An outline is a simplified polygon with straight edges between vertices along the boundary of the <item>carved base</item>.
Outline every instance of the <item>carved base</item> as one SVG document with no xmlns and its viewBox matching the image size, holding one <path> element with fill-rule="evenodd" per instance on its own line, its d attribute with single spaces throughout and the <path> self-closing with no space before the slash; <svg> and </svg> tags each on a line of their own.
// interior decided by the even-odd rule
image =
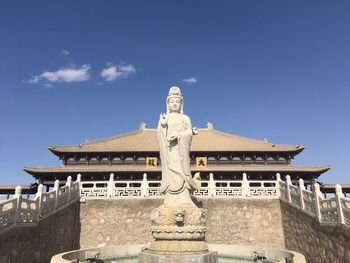
<svg viewBox="0 0 350 263">
<path fill-rule="evenodd" d="M 139 263 L 217 263 L 218 261 L 218 253 L 216 252 L 210 252 L 202 254 L 182 255 L 163 255 L 153 254 L 149 252 L 140 252 L 138 258 Z"/>
<path fill-rule="evenodd" d="M 169 255 L 180 254 L 199 254 L 208 253 L 208 248 L 205 242 L 203 241 L 171 241 L 166 240 L 162 241 L 156 241 L 152 242 L 149 248 L 150 253 L 157 254 Z"/>
<path fill-rule="evenodd" d="M 194 203 L 170 203 L 168 204 L 164 204 L 157 208 L 152 211 L 151 218 L 151 232 L 153 236 L 156 240 L 204 240 L 206 230 L 204 209 L 198 208 Z"/>
</svg>

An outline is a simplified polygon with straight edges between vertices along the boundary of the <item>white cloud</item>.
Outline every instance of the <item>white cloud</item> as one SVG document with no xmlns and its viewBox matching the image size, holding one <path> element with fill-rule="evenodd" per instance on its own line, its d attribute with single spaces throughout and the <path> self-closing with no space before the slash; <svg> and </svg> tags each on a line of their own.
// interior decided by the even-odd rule
<svg viewBox="0 0 350 263">
<path fill-rule="evenodd" d="M 104 79 L 106 81 L 113 81 L 117 79 L 118 78 L 126 78 L 131 74 L 135 73 L 136 71 L 135 67 L 133 65 L 129 64 L 121 64 L 116 66 L 111 63 L 107 63 L 105 68 L 102 70 L 101 75 Z"/>
<path fill-rule="evenodd" d="M 48 88 L 52 88 L 54 86 L 52 84 L 48 83 L 47 82 L 44 86 Z"/>
<path fill-rule="evenodd" d="M 46 71 L 41 74 L 37 76 L 32 77 L 29 81 L 31 83 L 38 83 L 39 81 L 58 82 L 64 82 L 68 83 L 73 82 L 80 82 L 88 80 L 90 77 L 89 71 L 90 69 L 90 65 L 86 64 L 84 64 L 84 65 L 76 67 L 77 66 L 71 66 L 59 69 L 59 70 L 53 72 L 47 71 Z"/>
<path fill-rule="evenodd" d="M 66 56 L 70 54 L 70 52 L 64 49 L 61 51 L 61 55 Z"/>
<path fill-rule="evenodd" d="M 189 77 L 191 78 L 184 79 L 183 82 L 190 84 L 194 84 L 198 82 L 198 78 L 196 77 Z"/>
</svg>

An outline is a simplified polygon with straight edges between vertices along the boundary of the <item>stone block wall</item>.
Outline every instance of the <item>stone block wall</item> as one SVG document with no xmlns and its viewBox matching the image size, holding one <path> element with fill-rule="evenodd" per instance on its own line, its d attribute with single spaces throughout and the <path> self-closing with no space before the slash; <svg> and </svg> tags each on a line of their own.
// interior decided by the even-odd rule
<svg viewBox="0 0 350 263">
<path fill-rule="evenodd" d="M 145 244 L 153 240 L 150 234 L 149 224 L 151 211 L 162 204 L 162 199 L 131 199 L 127 200 L 88 200 L 84 203 L 75 203 L 40 221 L 39 226 L 16 227 L 0 235 L 0 263 L 47 263 L 54 254 L 79 248 L 95 247 L 101 245 Z M 234 199 L 217 198 L 213 199 L 201 199 L 198 204 L 206 210 L 207 230 L 206 241 L 210 243 L 246 245 L 293 250 L 304 254 L 308 263 L 350 263 L 350 228 L 343 226 L 328 226 L 320 225 L 315 219 L 296 208 L 279 200 L 273 199 Z"/>
<path fill-rule="evenodd" d="M 284 248 L 283 230 L 281 224 L 281 216 L 279 200 L 246 199 L 203 199 L 199 204 L 206 210 L 207 226 L 207 233 L 206 238 L 208 243 L 221 243 L 247 245 L 267 246 L 273 248 Z M 149 224 L 151 211 L 162 204 L 162 200 L 156 199 L 130 200 L 89 200 L 85 203 L 81 204 L 81 212 L 80 217 L 81 227 L 80 244 L 81 248 L 93 247 L 99 245 L 144 244 L 153 240 L 150 231 Z"/>
<path fill-rule="evenodd" d="M 206 210 L 207 220 L 207 232 L 206 239 L 208 243 L 243 245 L 254 245 L 262 247 L 279 248 L 284 248 L 284 242 L 283 231 L 281 223 L 280 201 L 275 199 L 203 199 L 203 205 Z"/>
<path fill-rule="evenodd" d="M 341 225 L 337 226 L 329 226 L 321 225 L 312 217 L 303 213 L 302 211 L 288 204 L 281 202 L 282 222 L 286 249 L 296 251 L 303 254 L 309 263 L 350 263 L 350 228 Z"/>
<path fill-rule="evenodd" d="M 151 241 L 152 239 L 149 226 L 151 211 L 162 204 L 162 200 L 158 199 L 142 199 L 135 200 L 130 199 L 126 200 L 87 200 L 86 203 L 81 203 L 80 223 L 81 223 L 80 248 L 95 247 L 99 245 L 117 245 L 140 244 L 144 244 Z"/>
<path fill-rule="evenodd" d="M 79 238 L 79 203 L 75 202 L 40 221 L 37 226 L 21 226 L 10 229 L 6 232 L 0 234 L 0 263 L 48 263 L 53 255 L 69 250 L 72 250 L 78 248 Z"/>
</svg>

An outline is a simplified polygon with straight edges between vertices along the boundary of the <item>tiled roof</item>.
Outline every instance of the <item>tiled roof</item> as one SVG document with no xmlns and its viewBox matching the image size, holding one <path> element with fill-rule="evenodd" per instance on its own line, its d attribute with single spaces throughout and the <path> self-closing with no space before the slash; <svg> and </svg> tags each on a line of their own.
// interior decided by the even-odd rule
<svg viewBox="0 0 350 263">
<path fill-rule="evenodd" d="M 284 145 L 272 144 L 265 140 L 259 140 L 251 139 L 215 130 L 209 123 L 208 128 L 198 129 L 198 135 L 193 136 L 191 147 L 191 152 L 291 152 L 298 153 L 304 149 L 304 145 Z M 125 134 L 76 145 L 66 146 L 50 146 L 49 149 L 56 154 L 63 153 L 114 152 L 155 152 L 159 151 L 156 139 L 156 129 L 145 128 L 142 124 L 138 130 Z"/>
</svg>

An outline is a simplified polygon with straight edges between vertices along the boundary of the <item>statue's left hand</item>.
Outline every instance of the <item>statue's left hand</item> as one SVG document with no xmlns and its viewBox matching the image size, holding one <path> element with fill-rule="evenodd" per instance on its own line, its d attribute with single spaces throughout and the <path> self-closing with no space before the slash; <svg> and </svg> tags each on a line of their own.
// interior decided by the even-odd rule
<svg viewBox="0 0 350 263">
<path fill-rule="evenodd" d="M 198 133 L 198 129 L 195 127 L 193 127 L 192 131 L 194 135 L 197 135 Z"/>
</svg>

